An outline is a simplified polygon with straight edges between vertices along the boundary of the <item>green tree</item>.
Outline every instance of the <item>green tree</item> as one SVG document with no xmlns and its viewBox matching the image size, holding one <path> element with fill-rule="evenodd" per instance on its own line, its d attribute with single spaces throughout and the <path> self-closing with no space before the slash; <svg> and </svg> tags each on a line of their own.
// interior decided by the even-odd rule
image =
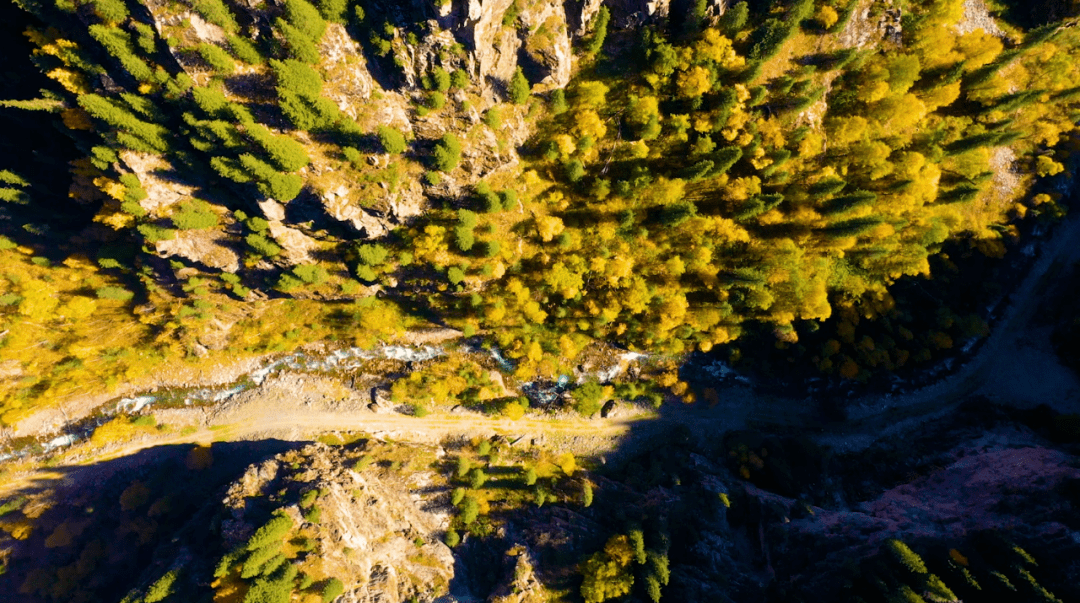
<svg viewBox="0 0 1080 603">
<path fill-rule="evenodd" d="M 485 113 L 483 121 L 487 125 L 493 130 L 498 131 L 502 126 L 502 117 L 500 109 L 496 106 L 493 106 Z"/>
<path fill-rule="evenodd" d="M 405 151 L 407 145 L 404 137 L 401 132 L 392 127 L 386 126 L 379 126 L 377 133 L 380 143 L 386 153 L 391 154 L 399 154 Z"/>
<path fill-rule="evenodd" d="M 177 211 L 170 217 L 176 228 L 183 230 L 208 229 L 216 227 L 219 222 L 217 214 L 213 212 L 210 204 L 205 201 L 197 199 L 190 199 L 180 203 Z"/>
<path fill-rule="evenodd" d="M 92 0 L 92 4 L 96 15 L 104 21 L 112 23 L 118 23 L 126 19 L 129 14 L 126 4 L 123 0 Z"/>
<path fill-rule="evenodd" d="M 471 250 L 475 243 L 475 236 L 472 228 L 471 228 L 462 225 L 455 228 L 454 232 L 455 242 L 460 251 L 467 252 Z"/>
<path fill-rule="evenodd" d="M 340 119 L 338 108 L 333 102 L 321 96 L 322 79 L 318 71 L 301 61 L 294 59 L 288 59 L 284 61 L 272 61 L 277 83 L 276 90 L 281 110 L 298 130 L 312 130 L 328 128 Z"/>
<path fill-rule="evenodd" d="M 325 20 L 341 24 L 345 24 L 345 16 L 348 6 L 348 0 L 318 0 L 317 3 L 319 13 Z"/>
<path fill-rule="evenodd" d="M 530 85 L 521 68 L 518 67 L 511 79 L 509 86 L 509 96 L 512 103 L 518 105 L 523 105 L 528 99 L 530 95 Z"/>
<path fill-rule="evenodd" d="M 273 542 L 281 539 L 291 531 L 294 525 L 290 517 L 283 513 L 279 513 L 258 529 L 248 540 L 245 547 L 248 551 L 254 551 L 264 547 Z"/>
<path fill-rule="evenodd" d="M 467 71 L 463 69 L 457 69 L 451 75 L 451 86 L 454 88 L 459 90 L 468 88 L 470 84 L 469 76 Z"/>
<path fill-rule="evenodd" d="M 479 467 L 474 467 L 470 473 L 470 487 L 475 490 L 481 488 L 486 482 L 488 478 L 485 472 Z"/>
<path fill-rule="evenodd" d="M 285 0 L 285 8 L 284 12 L 286 20 L 306 36 L 316 43 L 321 39 L 326 28 L 326 24 L 322 16 L 316 8 L 304 0 Z"/>
<path fill-rule="evenodd" d="M 574 390 L 574 409 L 580 414 L 584 416 L 591 416 L 600 410 L 603 402 L 604 394 L 604 389 L 596 379 L 590 379 Z"/>
<path fill-rule="evenodd" d="M 450 89 L 451 85 L 451 78 L 447 71 L 441 67 L 436 67 L 432 70 L 431 77 L 432 83 L 436 91 L 444 93 Z"/>
<path fill-rule="evenodd" d="M 445 543 L 448 547 L 453 548 L 457 546 L 460 542 L 460 536 L 456 530 L 450 529 L 446 533 L 444 540 Z"/>
<path fill-rule="evenodd" d="M 207 43 L 201 43 L 195 48 L 206 64 L 220 74 L 232 74 L 235 70 L 235 63 L 226 51 L 216 45 Z"/>
<path fill-rule="evenodd" d="M 566 164 L 566 176 L 569 181 L 573 183 L 579 182 L 585 176 L 585 171 L 583 163 L 579 159 L 574 159 Z"/>
<path fill-rule="evenodd" d="M 568 108 L 565 92 L 563 89 L 555 89 L 552 93 L 550 101 L 552 113 L 556 115 L 564 113 Z"/>
<path fill-rule="evenodd" d="M 741 1 L 727 9 L 721 17 L 719 24 L 722 29 L 731 37 L 745 27 L 749 17 L 749 11 L 747 2 Z"/>
<path fill-rule="evenodd" d="M 635 554 L 626 535 L 616 535 L 609 539 L 603 550 L 592 555 L 583 563 L 580 570 L 584 579 L 579 591 L 586 603 L 599 603 L 628 594 L 634 583 L 634 575 L 630 568 Z"/>
<path fill-rule="evenodd" d="M 344 593 L 344 584 L 338 578 L 331 578 L 325 584 L 321 594 L 323 603 L 330 603 Z"/>
<path fill-rule="evenodd" d="M 295 198 L 303 188 L 304 181 L 300 176 L 293 174 L 283 174 L 278 172 L 269 164 L 249 154 L 240 155 L 241 164 L 252 176 L 256 180 L 259 191 L 266 196 L 277 201 L 286 202 Z"/>
<path fill-rule="evenodd" d="M 450 172 L 460 164 L 462 151 L 460 141 L 455 134 L 447 132 L 442 138 L 435 148 L 433 157 L 434 161 L 434 165 L 437 170 L 444 172 Z"/>
<path fill-rule="evenodd" d="M 463 501 L 460 510 L 460 516 L 461 520 L 464 525 L 471 525 L 478 518 L 480 509 L 478 501 L 472 495 L 467 495 Z"/>
<path fill-rule="evenodd" d="M 264 61 L 263 57 L 253 42 L 249 39 L 238 36 L 229 36 L 228 42 L 234 56 L 240 60 L 251 65 L 261 65 Z"/>
<path fill-rule="evenodd" d="M 598 54 L 606 40 L 610 19 L 610 10 L 605 6 L 601 6 L 594 19 L 592 30 L 592 35 L 587 42 L 586 51 L 589 55 L 594 55 Z"/>
<path fill-rule="evenodd" d="M 146 594 L 142 599 L 143 603 L 157 603 L 167 598 L 173 593 L 173 587 L 178 577 L 178 570 L 171 570 L 156 581 L 147 589 Z"/>
<path fill-rule="evenodd" d="M 283 19 L 278 18 L 273 25 L 280 32 L 291 57 L 302 62 L 313 65 L 319 62 L 320 56 L 316 42 L 301 30 Z"/>
<path fill-rule="evenodd" d="M 193 4 L 195 11 L 207 21 L 223 28 L 226 32 L 231 33 L 235 32 L 238 28 L 234 18 L 232 14 L 222 0 L 196 0 Z"/>
</svg>

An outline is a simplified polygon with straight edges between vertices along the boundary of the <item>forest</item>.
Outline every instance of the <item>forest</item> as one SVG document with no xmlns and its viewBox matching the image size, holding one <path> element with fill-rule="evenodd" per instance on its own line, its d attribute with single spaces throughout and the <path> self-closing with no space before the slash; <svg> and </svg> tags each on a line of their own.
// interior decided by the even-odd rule
<svg viewBox="0 0 1080 603">
<path fill-rule="evenodd" d="M 41 601 L 329 602 L 394 583 L 393 603 L 507 588 L 494 602 L 710 600 L 719 584 L 734 601 L 1060 601 L 1077 593 L 1067 556 L 1075 553 L 1077 416 L 979 399 L 938 401 L 950 413 L 906 441 L 894 431 L 858 449 L 828 420 L 846 417 L 841 394 L 931 382 L 978 350 L 1070 208 L 1080 120 L 1080 3 L 1070 0 L 671 0 L 666 2 L 526 0 L 13 0 L 0 4 L 0 353 L 0 443 L 9 449 L 20 425 L 53 409 L 84 436 L 71 455 L 25 436 L 45 467 L 89 480 L 95 488 L 0 497 L 0 592 Z M 341 429 L 302 445 L 220 423 L 178 426 L 157 418 L 192 400 L 162 394 L 150 412 L 121 396 L 197 385 L 193 376 L 230 374 L 228 400 L 309 361 L 361 357 L 363 367 L 327 387 L 328 369 L 310 369 L 279 397 L 319 409 L 395 412 L 416 424 L 498 421 L 501 432 L 415 444 Z M 751 409 L 744 429 L 708 433 L 715 423 L 676 413 L 720 408 L 719 373 L 767 392 L 792 392 L 838 416 L 790 413 L 774 435 Z M 1076 267 L 1053 264 L 1046 273 L 1064 283 L 1036 308 L 1063 363 L 1077 367 Z M 606 422 L 617 400 L 669 422 L 647 448 Z M 132 461 L 89 461 L 155 438 L 169 441 Z M 593 448 L 586 427 L 619 441 L 610 463 Z M 862 430 L 887 419 L 883 433 L 913 416 L 900 410 L 884 418 L 864 412 Z M 426 357 L 379 355 L 391 344 L 439 351 Z M 955 472 L 982 471 L 941 502 Z M 804 435 L 815 429 L 839 444 L 834 451 Z M 952 508 L 968 503 L 984 516 L 955 518 Z M 371 550 L 395 561 L 370 566 Z M 70 422 L 69 410 L 98 404 Z"/>
<path fill-rule="evenodd" d="M 502 86 L 482 91 L 485 76 L 469 69 L 467 49 L 423 20 L 427 6 L 396 12 L 379 3 L 292 0 L 255 11 L 212 0 L 139 4 L 115 0 L 52 3 L 21 0 L 24 43 L 8 40 L 21 62 L 9 77 L 34 82 L 0 108 L 8 119 L 32 118 L 58 151 L 48 172 L 21 164 L 4 170 L 3 305 L 4 419 L 9 425 L 46 401 L 111 387 L 168 363 L 289 349 L 316 340 L 371 341 L 425 321 L 447 324 L 506 352 L 520 381 L 562 375 L 594 341 L 678 358 L 693 351 L 713 353 L 752 371 L 785 353 L 798 374 L 857 381 L 931 361 L 987 333 L 986 317 L 973 309 L 964 280 L 942 286 L 972 257 L 1000 259 L 1036 224 L 1063 216 L 1062 189 L 1080 98 L 1075 28 L 999 18 L 995 31 L 960 26 L 966 10 L 960 0 L 909 2 L 878 44 L 849 45 L 858 2 L 800 0 L 764 6 L 739 2 L 717 17 L 698 1 L 668 19 L 633 29 L 617 29 L 607 6 L 600 9 L 576 44 L 576 74 L 564 89 L 529 80 L 520 66 Z M 418 189 L 421 208 L 410 217 L 356 230 L 330 217 L 386 215 L 378 195 L 400 200 Z M 363 61 L 390 89 L 348 98 L 340 71 Z M 485 152 L 510 153 L 509 123 L 537 123 L 520 138 L 520 161 L 507 168 L 484 170 Z M 919 279 L 941 288 L 930 305 L 895 294 Z M 376 123 L 389 93 L 401 100 L 404 122 Z M 654 384 L 690 401 L 695 394 L 677 377 L 660 375 Z M 421 39 L 436 40 L 422 68 L 402 58 Z M 221 322 L 236 325 L 214 350 L 202 343 Z M 861 19 L 888 21 L 892 12 L 873 2 Z M 496 27 L 522 27 L 515 2 Z M 766 350 L 744 359 L 742 348 Z"/>
</svg>

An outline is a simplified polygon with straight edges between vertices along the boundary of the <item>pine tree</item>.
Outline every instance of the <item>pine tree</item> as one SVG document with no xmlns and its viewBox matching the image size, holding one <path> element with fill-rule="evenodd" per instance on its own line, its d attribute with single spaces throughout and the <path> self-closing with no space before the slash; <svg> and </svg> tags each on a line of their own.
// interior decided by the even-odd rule
<svg viewBox="0 0 1080 603">
<path fill-rule="evenodd" d="M 380 143 L 385 153 L 390 154 L 399 154 L 405 151 L 407 146 L 404 136 L 397 129 L 387 126 L 379 126 L 377 133 Z"/>
<path fill-rule="evenodd" d="M 509 96 L 512 103 L 518 105 L 523 105 L 528 99 L 530 95 L 530 85 L 521 68 L 518 67 L 511 79 L 509 86 Z"/>
<path fill-rule="evenodd" d="M 447 132 L 435 147 L 433 155 L 435 169 L 444 172 L 450 172 L 461 162 L 461 143 L 455 134 Z"/>
</svg>

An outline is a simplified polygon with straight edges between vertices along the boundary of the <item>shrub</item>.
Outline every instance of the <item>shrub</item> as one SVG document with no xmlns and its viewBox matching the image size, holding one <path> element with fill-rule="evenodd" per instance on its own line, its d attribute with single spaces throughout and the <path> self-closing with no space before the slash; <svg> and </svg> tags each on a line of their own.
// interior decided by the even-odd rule
<svg viewBox="0 0 1080 603">
<path fill-rule="evenodd" d="M 491 240 L 493 241 L 487 241 L 482 244 L 482 251 L 484 256 L 490 258 L 498 256 L 501 250 L 501 246 L 499 241 Z"/>
<path fill-rule="evenodd" d="M 422 404 L 418 403 L 411 403 L 408 407 L 412 415 L 418 418 L 422 418 L 428 415 L 429 413 L 428 409 Z"/>
<path fill-rule="evenodd" d="M 457 136 L 451 133 L 446 133 L 434 149 L 434 164 L 436 169 L 443 172 L 448 172 L 453 170 L 461 161 L 461 144 Z"/>
<path fill-rule="evenodd" d="M 523 402 L 520 400 L 509 400 L 503 404 L 499 410 L 500 414 L 505 417 L 515 421 L 521 419 L 524 415 L 527 409 L 527 403 Z"/>
<path fill-rule="evenodd" d="M 512 27 L 522 12 L 522 8 L 520 4 L 520 0 L 514 0 L 506 10 L 503 15 L 502 20 L 502 25 L 505 27 Z"/>
<path fill-rule="evenodd" d="M 451 502 L 453 506 L 459 505 L 464 498 L 466 492 L 464 488 L 458 487 L 453 490 L 451 498 Z"/>
<path fill-rule="evenodd" d="M 406 142 L 404 137 L 401 132 L 394 128 L 387 126 L 380 126 L 377 131 L 378 138 L 385 152 L 389 154 L 399 154 L 405 151 L 406 147 Z"/>
<path fill-rule="evenodd" d="M 432 91 L 427 98 L 427 108 L 437 111 L 445 107 L 446 101 L 446 96 L 444 93 L 437 91 Z"/>
<path fill-rule="evenodd" d="M 537 474 L 534 468 L 530 467 L 525 470 L 523 474 L 523 479 L 524 483 L 528 486 L 532 486 L 536 484 L 537 478 Z"/>
<path fill-rule="evenodd" d="M 362 265 L 357 267 L 356 271 L 356 275 L 359 280 L 370 283 L 378 279 L 378 274 L 369 266 Z"/>
<path fill-rule="evenodd" d="M 282 273 L 273 287 L 282 292 L 288 292 L 293 291 L 303 286 L 303 281 L 302 281 L 290 273 Z"/>
</svg>

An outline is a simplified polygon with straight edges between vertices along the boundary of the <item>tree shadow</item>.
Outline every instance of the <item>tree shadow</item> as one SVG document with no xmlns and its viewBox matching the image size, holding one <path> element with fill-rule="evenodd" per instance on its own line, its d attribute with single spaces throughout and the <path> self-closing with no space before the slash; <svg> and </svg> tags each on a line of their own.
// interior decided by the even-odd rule
<svg viewBox="0 0 1080 603">
<path fill-rule="evenodd" d="M 301 446 L 297 443 L 274 440 L 246 442 L 217 442 L 202 450 L 191 444 L 152 447 L 118 459 L 91 464 L 52 467 L 50 475 L 14 492 L 12 498 L 28 497 L 22 510 L 7 514 L 5 521 L 33 526 L 22 538 L 8 540 L 7 572 L 0 577 L 0 599 L 10 602 L 119 600 L 141 578 L 155 577 L 166 571 L 167 553 L 177 554 L 176 541 L 208 551 L 219 548 L 217 528 L 206 531 L 206 525 L 220 525 L 206 510 L 206 501 L 223 496 L 222 488 L 237 478 L 248 465 Z M 214 562 L 210 559 L 194 559 L 191 563 L 196 566 Z"/>
</svg>

